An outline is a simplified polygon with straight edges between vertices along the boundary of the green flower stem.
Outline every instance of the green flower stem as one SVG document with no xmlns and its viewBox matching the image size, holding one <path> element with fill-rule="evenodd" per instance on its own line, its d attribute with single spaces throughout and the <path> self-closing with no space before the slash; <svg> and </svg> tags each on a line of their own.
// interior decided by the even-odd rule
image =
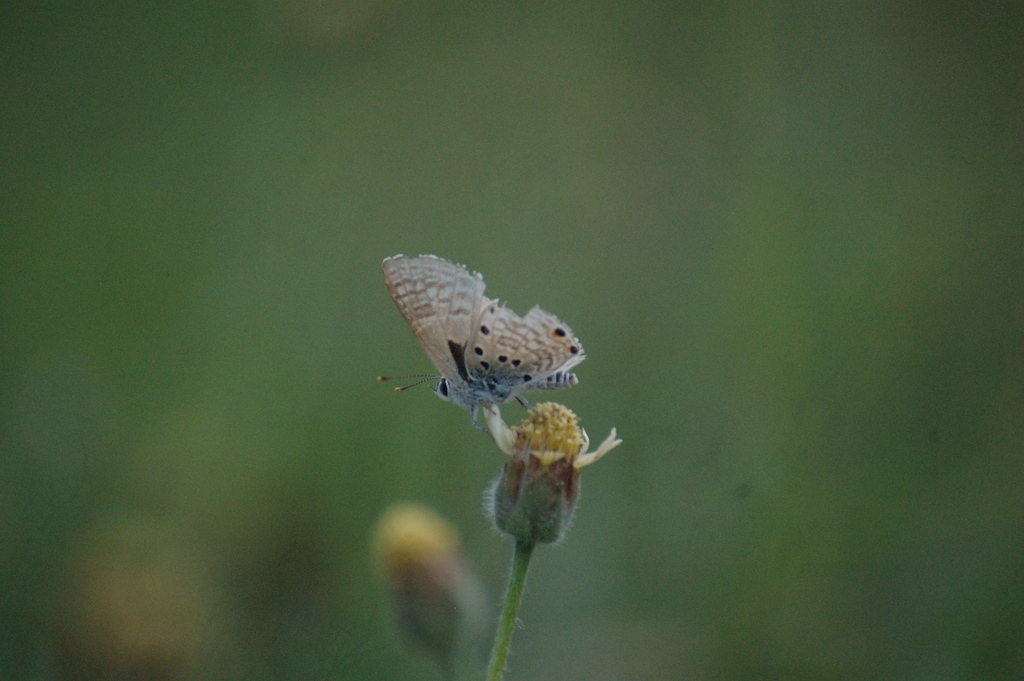
<svg viewBox="0 0 1024 681">
<path fill-rule="evenodd" d="M 489 665 L 486 681 L 501 681 L 510 647 L 521 602 L 530 560 L 534 546 L 533 542 L 516 542 L 504 605 L 500 618 Z"/>
</svg>

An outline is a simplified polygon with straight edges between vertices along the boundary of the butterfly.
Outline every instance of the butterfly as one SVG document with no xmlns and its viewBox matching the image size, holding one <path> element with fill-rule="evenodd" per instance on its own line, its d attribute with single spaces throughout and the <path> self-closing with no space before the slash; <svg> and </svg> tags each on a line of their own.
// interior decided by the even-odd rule
<svg viewBox="0 0 1024 681">
<path fill-rule="evenodd" d="M 494 299 L 484 297 L 485 284 L 481 275 L 434 255 L 422 255 L 413 259 L 400 254 L 386 258 L 382 265 L 385 282 L 392 297 L 426 354 L 441 375 L 435 391 L 440 398 L 469 410 L 475 426 L 478 407 L 502 403 L 514 398 L 526 405 L 521 393 L 531 390 L 554 389 L 576 385 L 578 378 L 568 371 L 586 358 L 582 346 L 569 327 L 553 315 L 535 306 L 523 318 Z"/>
</svg>

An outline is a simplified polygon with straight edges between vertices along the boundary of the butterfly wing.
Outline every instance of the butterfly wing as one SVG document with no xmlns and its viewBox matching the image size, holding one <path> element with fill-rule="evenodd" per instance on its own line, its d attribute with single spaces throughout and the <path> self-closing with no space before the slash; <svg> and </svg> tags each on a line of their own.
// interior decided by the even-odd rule
<svg viewBox="0 0 1024 681">
<path fill-rule="evenodd" d="M 471 273 L 463 267 L 433 255 L 424 255 L 414 258 L 397 255 L 385 259 L 382 266 L 387 287 L 399 310 L 404 317 L 432 363 L 445 378 L 452 379 L 460 376 L 466 369 L 455 362 L 450 342 L 461 346 L 470 337 L 474 319 L 479 311 L 485 287 L 481 274 Z"/>
<path fill-rule="evenodd" d="M 585 358 L 582 346 L 569 327 L 552 314 L 536 306 L 522 318 L 509 308 L 498 305 L 497 301 L 485 301 L 465 352 L 467 370 L 471 376 L 489 379 L 497 385 L 509 387 L 508 396 L 530 389 L 555 388 L 573 384 L 576 380 L 566 372 Z"/>
</svg>

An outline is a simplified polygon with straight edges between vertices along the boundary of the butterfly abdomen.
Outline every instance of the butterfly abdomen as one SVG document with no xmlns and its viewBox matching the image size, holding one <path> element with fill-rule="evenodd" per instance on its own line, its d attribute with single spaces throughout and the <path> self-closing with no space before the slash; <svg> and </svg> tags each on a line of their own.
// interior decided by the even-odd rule
<svg viewBox="0 0 1024 681">
<path fill-rule="evenodd" d="M 578 377 L 573 373 L 557 371 L 550 375 L 534 379 L 527 385 L 526 389 L 531 390 L 535 390 L 558 389 L 572 386 L 578 384 Z"/>
</svg>

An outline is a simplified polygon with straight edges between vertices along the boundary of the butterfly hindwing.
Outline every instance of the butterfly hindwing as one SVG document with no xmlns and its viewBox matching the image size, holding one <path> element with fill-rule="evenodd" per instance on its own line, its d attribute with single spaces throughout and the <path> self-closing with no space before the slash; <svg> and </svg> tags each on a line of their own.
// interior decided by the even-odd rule
<svg viewBox="0 0 1024 681">
<path fill-rule="evenodd" d="M 569 328 L 552 314 L 534 306 L 524 319 L 507 307 L 498 305 L 497 301 L 491 301 L 482 310 L 472 338 L 466 349 L 466 365 L 471 376 L 491 377 L 511 383 L 512 395 L 530 388 L 562 387 L 541 382 L 534 386 L 530 384 L 555 372 L 566 372 L 584 359 L 582 347 Z"/>
</svg>

